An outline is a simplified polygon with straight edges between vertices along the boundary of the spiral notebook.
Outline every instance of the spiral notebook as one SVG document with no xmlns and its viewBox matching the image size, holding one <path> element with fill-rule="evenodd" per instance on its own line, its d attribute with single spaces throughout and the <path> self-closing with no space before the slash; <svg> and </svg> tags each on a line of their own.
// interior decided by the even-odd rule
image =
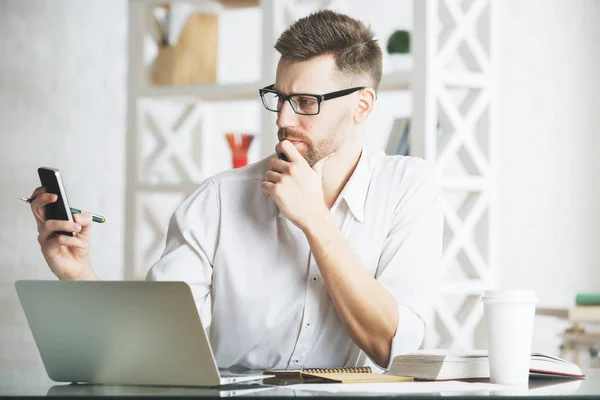
<svg viewBox="0 0 600 400">
<path fill-rule="evenodd" d="M 263 374 L 274 375 L 276 377 L 265 379 L 262 383 L 269 384 L 286 385 L 290 384 L 307 383 L 347 383 L 390 382 L 412 382 L 414 378 L 408 377 L 388 375 L 386 374 L 373 373 L 370 367 L 348 367 L 344 368 L 316 368 L 297 370 L 266 370 Z"/>
</svg>

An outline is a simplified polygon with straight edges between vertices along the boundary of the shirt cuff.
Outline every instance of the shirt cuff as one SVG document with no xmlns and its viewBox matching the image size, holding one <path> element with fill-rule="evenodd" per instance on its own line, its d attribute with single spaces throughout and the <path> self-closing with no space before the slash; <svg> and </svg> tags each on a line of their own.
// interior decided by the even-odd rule
<svg viewBox="0 0 600 400">
<path fill-rule="evenodd" d="M 425 322 L 412 310 L 403 304 L 398 303 L 398 326 L 395 335 L 392 340 L 389 362 L 386 367 L 381 366 L 387 372 L 390 368 L 394 357 L 401 354 L 405 354 L 417 351 L 422 344 L 425 334 Z"/>
</svg>

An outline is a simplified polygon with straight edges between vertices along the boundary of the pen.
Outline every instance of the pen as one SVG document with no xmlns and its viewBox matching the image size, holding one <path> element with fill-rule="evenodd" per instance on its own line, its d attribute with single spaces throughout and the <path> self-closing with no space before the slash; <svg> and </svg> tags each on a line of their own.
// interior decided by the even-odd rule
<svg viewBox="0 0 600 400">
<path fill-rule="evenodd" d="M 95 222 L 99 223 L 103 223 L 107 220 L 102 216 L 97 214 L 86 212 L 87 213 L 91 216 L 92 216 L 92 221 Z M 72 214 L 78 214 L 82 213 L 82 211 L 78 209 L 74 208 L 71 207 L 70 210 Z M 21 197 L 20 199 L 25 202 L 30 203 L 36 198 L 27 198 Z"/>
</svg>

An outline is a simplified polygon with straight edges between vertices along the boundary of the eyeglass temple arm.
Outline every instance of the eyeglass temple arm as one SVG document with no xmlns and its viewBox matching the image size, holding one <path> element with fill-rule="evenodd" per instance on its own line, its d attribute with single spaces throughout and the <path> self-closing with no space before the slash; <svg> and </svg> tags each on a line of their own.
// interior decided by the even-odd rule
<svg viewBox="0 0 600 400">
<path fill-rule="evenodd" d="M 323 100 L 327 100 L 345 96 L 354 92 L 361 90 L 366 89 L 366 87 L 353 87 L 355 88 L 351 88 L 342 90 L 324 95 L 322 97 Z"/>
</svg>

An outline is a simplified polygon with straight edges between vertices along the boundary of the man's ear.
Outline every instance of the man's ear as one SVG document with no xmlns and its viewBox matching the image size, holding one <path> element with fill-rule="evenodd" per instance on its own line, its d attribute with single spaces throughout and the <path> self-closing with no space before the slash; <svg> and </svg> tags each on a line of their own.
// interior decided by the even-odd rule
<svg viewBox="0 0 600 400">
<path fill-rule="evenodd" d="M 367 88 L 359 91 L 359 97 L 357 105 L 355 109 L 354 117 L 354 121 L 358 123 L 365 122 L 369 116 L 373 108 L 376 96 L 375 91 L 371 88 Z"/>
</svg>

